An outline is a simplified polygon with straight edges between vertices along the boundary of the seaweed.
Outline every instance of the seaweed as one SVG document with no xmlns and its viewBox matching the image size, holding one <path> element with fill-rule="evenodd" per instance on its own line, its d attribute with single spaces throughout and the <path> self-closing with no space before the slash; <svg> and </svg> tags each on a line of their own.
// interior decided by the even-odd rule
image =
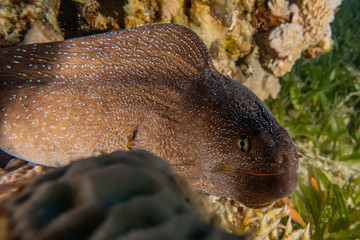
<svg viewBox="0 0 360 240">
<path fill-rule="evenodd" d="M 310 223 L 313 240 L 324 239 L 328 240 L 343 239 L 356 239 L 360 237 L 360 190 L 359 185 L 360 181 L 360 177 L 350 177 L 341 187 L 331 181 L 321 169 L 315 168 L 308 168 L 310 181 L 306 181 L 300 177 L 299 189 L 292 195 L 291 200 L 296 210 L 300 215 L 306 224 Z"/>
<path fill-rule="evenodd" d="M 358 12 L 360 8 L 360 2 L 356 0 L 345 0 L 336 16 L 335 20 L 332 24 L 334 42 L 333 51 L 313 59 L 307 59 L 303 57 L 296 63 L 291 72 L 280 78 L 281 91 L 277 99 L 268 99 L 267 104 L 282 124 L 289 129 L 295 140 L 302 139 L 313 142 L 314 146 L 321 154 L 329 156 L 334 159 L 345 161 L 351 160 L 360 161 L 360 69 L 360 29 L 355 26 L 360 26 L 360 16 Z"/>
</svg>

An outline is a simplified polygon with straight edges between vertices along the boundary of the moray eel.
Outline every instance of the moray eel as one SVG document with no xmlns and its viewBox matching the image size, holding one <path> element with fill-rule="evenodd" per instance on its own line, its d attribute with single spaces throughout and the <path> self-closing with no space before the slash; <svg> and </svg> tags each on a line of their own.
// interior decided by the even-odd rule
<svg viewBox="0 0 360 240">
<path fill-rule="evenodd" d="M 158 24 L 72 39 L 66 41 L 22 46 L 0 49 L 0 115 L 1 121 L 0 148 L 9 154 L 28 161 L 49 166 L 66 165 L 72 160 L 120 150 L 145 149 L 167 160 L 178 173 L 187 176 L 192 184 L 206 193 L 232 198 L 252 208 L 261 208 L 292 193 L 297 185 L 298 155 L 289 135 L 259 98 L 242 84 L 219 73 L 214 67 L 207 47 L 191 29 L 174 24 Z"/>
</svg>

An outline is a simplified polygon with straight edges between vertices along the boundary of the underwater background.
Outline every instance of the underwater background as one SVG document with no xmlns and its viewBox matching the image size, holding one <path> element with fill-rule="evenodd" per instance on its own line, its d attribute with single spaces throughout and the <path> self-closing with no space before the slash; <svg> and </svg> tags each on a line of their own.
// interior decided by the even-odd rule
<svg viewBox="0 0 360 240">
<path fill-rule="evenodd" d="M 264 210 L 253 210 L 244 208 L 237 203 L 226 199 L 210 199 L 220 215 L 222 220 L 221 225 L 234 233 L 242 233 L 252 229 L 256 239 L 360 239 L 360 52 L 360 0 L 333 1 L 329 0 L 308 1 L 304 0 L 290 1 L 241 0 L 167 1 L 146 0 L 112 1 L 79 0 L 73 1 L 18 1 L 2 0 L 0 4 L 0 46 L 5 47 L 20 43 L 29 28 L 42 33 L 43 38 L 53 41 L 148 23 L 173 22 L 187 26 L 196 31 L 208 46 L 216 66 L 222 73 L 242 82 L 256 93 L 267 105 L 279 121 L 290 133 L 301 156 L 299 173 L 300 181 L 298 189 L 289 197 Z M 306 24 L 313 19 L 325 22 L 317 25 Z M 291 220 L 289 220 L 288 209 L 290 209 Z M 307 10 L 306 3 L 311 5 Z M 331 30 L 327 27 L 330 22 Z"/>
</svg>

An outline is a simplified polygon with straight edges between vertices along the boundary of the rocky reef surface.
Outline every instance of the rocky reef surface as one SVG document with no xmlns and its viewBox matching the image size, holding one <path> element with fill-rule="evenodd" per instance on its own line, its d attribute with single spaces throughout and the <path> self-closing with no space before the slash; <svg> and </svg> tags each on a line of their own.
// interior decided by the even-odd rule
<svg viewBox="0 0 360 240">
<path fill-rule="evenodd" d="M 187 26 L 193 29 L 207 45 L 211 52 L 215 65 L 220 72 L 243 83 L 256 93 L 262 100 L 270 97 L 275 98 L 280 89 L 277 77 L 281 76 L 290 71 L 296 60 L 300 58 L 301 54 L 311 58 L 328 51 L 332 48 L 331 31 L 329 23 L 333 21 L 335 13 L 342 0 L 298 0 L 294 1 L 282 0 L 222 0 L 218 1 L 210 0 L 194 0 L 190 1 L 180 0 L 139 0 L 119 1 L 97 0 L 46 0 L 24 1 L 6 0 L 0 2 L 0 46 L 10 46 L 22 41 L 28 30 L 37 33 L 25 38 L 25 43 L 37 42 L 61 40 L 63 36 L 67 38 L 116 29 L 133 27 L 138 25 L 171 22 Z"/>
</svg>

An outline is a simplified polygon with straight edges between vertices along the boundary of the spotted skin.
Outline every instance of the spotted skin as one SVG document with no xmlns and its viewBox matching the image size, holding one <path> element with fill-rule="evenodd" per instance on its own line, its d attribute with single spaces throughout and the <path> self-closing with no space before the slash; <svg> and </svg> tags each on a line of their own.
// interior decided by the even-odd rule
<svg viewBox="0 0 360 240">
<path fill-rule="evenodd" d="M 296 188 L 298 179 L 296 173 L 299 156 L 286 130 L 281 126 L 262 101 L 243 85 L 219 73 L 214 67 L 206 46 L 192 30 L 175 24 L 158 24 L 57 42 L 0 49 L 0 115 L 1 121 L 0 148 L 9 154 L 36 163 L 51 166 L 65 165 L 76 159 L 117 150 L 146 149 L 169 161 L 176 171 L 187 176 L 192 184 L 207 193 L 233 198 L 250 207 L 262 207 L 290 194 Z"/>
</svg>

